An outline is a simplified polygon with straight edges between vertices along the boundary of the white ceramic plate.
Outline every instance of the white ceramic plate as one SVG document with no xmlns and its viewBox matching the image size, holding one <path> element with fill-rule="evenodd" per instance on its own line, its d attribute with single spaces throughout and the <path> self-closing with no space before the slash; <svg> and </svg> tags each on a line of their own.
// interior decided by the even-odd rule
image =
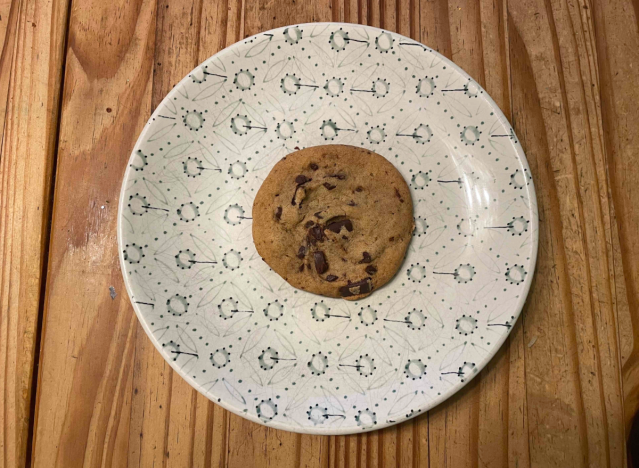
<svg viewBox="0 0 639 468">
<path fill-rule="evenodd" d="M 119 209 L 118 234 L 121 264 L 129 296 L 148 336 L 172 367 L 197 390 L 227 409 L 253 421 L 289 431 L 343 435 L 389 426 L 426 411 L 458 391 L 484 367 L 506 338 L 522 308 L 532 280 L 538 241 L 538 219 L 535 194 L 525 155 L 509 123 L 484 90 L 461 69 L 431 49 L 403 36 L 370 27 L 329 22 L 285 27 L 254 36 L 225 49 L 197 67 L 174 88 L 155 111 L 135 146 L 123 183 Z M 275 162 L 295 149 L 333 143 L 363 146 L 384 156 L 398 168 L 412 189 L 416 228 L 403 266 L 391 282 L 358 303 L 318 296 L 292 288 L 263 262 L 253 246 L 250 218 L 254 196 Z"/>
</svg>

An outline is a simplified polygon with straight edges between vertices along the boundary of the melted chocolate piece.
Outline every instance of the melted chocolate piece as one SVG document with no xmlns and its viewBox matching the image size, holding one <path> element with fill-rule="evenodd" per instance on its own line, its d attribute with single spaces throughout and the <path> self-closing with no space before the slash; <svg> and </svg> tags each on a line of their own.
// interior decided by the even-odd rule
<svg viewBox="0 0 639 468">
<path fill-rule="evenodd" d="M 318 170 L 319 168 L 319 166 L 315 163 L 311 163 L 310 166 L 310 168 L 314 171 Z"/>
<path fill-rule="evenodd" d="M 311 220 L 310 220 L 305 223 L 305 228 L 308 228 L 314 225 L 315 223 Z"/>
<path fill-rule="evenodd" d="M 332 275 L 327 275 L 325 279 L 329 282 L 333 282 L 338 279 L 338 276 Z"/>
<path fill-rule="evenodd" d="M 311 233 L 315 239 L 319 241 L 323 241 L 324 239 L 324 232 L 320 226 L 315 226 L 312 230 L 311 228 Z"/>
<path fill-rule="evenodd" d="M 306 253 L 306 247 L 304 246 L 300 246 L 298 251 L 297 256 L 298 258 L 302 259 L 305 257 Z"/>
<path fill-rule="evenodd" d="M 357 192 L 361 192 L 363 191 L 363 187 L 359 186 L 357 187 L 356 187 L 355 191 Z"/>
<path fill-rule="evenodd" d="M 314 226 L 308 230 L 308 235 L 307 237 L 310 243 L 314 245 L 318 242 L 324 242 L 324 232 L 320 226 Z"/>
<path fill-rule="evenodd" d="M 299 268 L 299 272 L 303 272 L 304 270 L 304 266 L 306 266 L 302 263 Z"/>
<path fill-rule="evenodd" d="M 366 272 L 371 275 L 375 274 L 377 272 L 377 268 L 376 267 L 372 265 L 368 265 L 365 269 Z"/>
<path fill-rule="evenodd" d="M 279 206 L 276 211 L 275 216 L 275 218 L 279 221 L 281 218 L 282 212 L 282 208 L 283 207 Z"/>
<path fill-rule="evenodd" d="M 319 211 L 315 213 L 314 212 L 314 216 L 319 219 L 323 219 L 324 218 L 320 215 L 321 211 Z"/>
<path fill-rule="evenodd" d="M 327 229 L 335 233 L 339 233 L 343 226 L 350 232 L 354 231 L 353 230 L 353 226 L 351 220 L 347 218 L 343 218 L 345 219 L 340 219 L 332 220 L 326 225 L 326 229 Z"/>
<path fill-rule="evenodd" d="M 363 294 L 369 293 L 372 289 L 372 283 L 371 278 L 366 278 L 355 282 L 354 282 L 339 288 L 339 292 L 342 297 L 348 297 Z"/>
<path fill-rule="evenodd" d="M 318 274 L 322 274 L 326 272 L 328 270 L 328 266 L 324 253 L 320 251 L 316 251 L 318 252 L 314 252 L 313 256 L 316 270 Z"/>
<path fill-rule="evenodd" d="M 323 185 L 326 189 L 330 191 L 336 188 L 336 186 L 331 184 L 327 182 L 326 181 Z"/>
<path fill-rule="evenodd" d="M 389 240 L 389 242 L 393 242 L 395 239 L 395 237 L 390 237 Z"/>
<path fill-rule="evenodd" d="M 363 259 L 357 263 L 363 264 L 361 263 L 371 263 L 372 259 L 369 253 L 367 252 L 363 252 Z"/>
</svg>

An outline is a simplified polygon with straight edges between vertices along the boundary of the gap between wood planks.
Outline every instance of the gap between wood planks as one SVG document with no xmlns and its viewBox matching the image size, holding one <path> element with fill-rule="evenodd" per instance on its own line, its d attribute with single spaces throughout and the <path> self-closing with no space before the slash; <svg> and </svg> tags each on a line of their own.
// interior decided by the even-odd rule
<svg viewBox="0 0 639 468">
<path fill-rule="evenodd" d="M 49 261 L 49 254 L 54 206 L 54 200 L 58 153 L 60 134 L 66 68 L 72 4 L 72 0 L 67 0 L 63 48 L 64 52 L 59 80 L 60 84 L 58 95 L 58 104 L 55 117 L 56 125 L 55 141 L 48 198 L 48 205 L 46 209 L 45 232 L 43 242 L 43 254 L 42 275 L 40 281 L 40 292 L 37 321 L 35 332 L 35 341 L 33 361 L 33 369 L 30 400 L 30 412 L 25 459 L 25 467 L 30 467 L 32 463 L 32 454 L 35 443 L 35 424 L 37 417 L 38 382 L 41 357 L 41 346 L 44 330 L 43 325 L 44 321 Z M 21 7 L 24 0 L 19 0 Z"/>
</svg>

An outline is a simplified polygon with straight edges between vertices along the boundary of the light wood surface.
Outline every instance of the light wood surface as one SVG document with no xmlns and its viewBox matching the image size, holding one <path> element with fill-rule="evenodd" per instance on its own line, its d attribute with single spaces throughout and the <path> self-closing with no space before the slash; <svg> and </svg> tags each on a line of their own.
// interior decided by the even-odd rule
<svg viewBox="0 0 639 468">
<path fill-rule="evenodd" d="M 629 424 L 639 408 L 639 234 L 639 3 L 625 0 L 201 0 L 0 0 L 0 298 L 0 468 L 25 467 L 386 467 L 625 467 Z M 540 219 L 539 261 L 527 305 L 504 346 L 478 377 L 456 395 L 424 415 L 394 427 L 366 434 L 326 437 L 295 434 L 264 427 L 230 414 L 189 387 L 155 351 L 132 311 L 118 266 L 115 228 L 120 185 L 129 154 L 149 115 L 171 88 L 200 61 L 244 37 L 289 23 L 339 21 L 367 24 L 399 32 L 424 43 L 452 59 L 484 86 L 513 124 L 528 157 L 537 190 Z"/>
<path fill-rule="evenodd" d="M 42 309 L 45 293 L 44 285 L 50 236 L 52 193 L 62 89 L 61 83 L 65 59 L 65 40 L 67 33 L 68 2 L 61 0 L 40 0 L 0 1 L 2 51 L 0 57 L 0 117 L 2 144 L 0 156 L 0 400 L 0 467 L 22 466 L 31 448 L 31 430 L 33 419 L 33 396 L 38 348 L 42 331 Z"/>
</svg>

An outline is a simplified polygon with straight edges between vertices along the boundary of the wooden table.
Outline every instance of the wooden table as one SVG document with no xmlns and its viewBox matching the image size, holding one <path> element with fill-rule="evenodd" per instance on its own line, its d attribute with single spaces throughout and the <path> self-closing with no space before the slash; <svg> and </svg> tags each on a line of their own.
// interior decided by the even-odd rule
<svg viewBox="0 0 639 468">
<path fill-rule="evenodd" d="M 0 175 L 0 467 L 245 467 L 462 467 L 625 467 L 625 439 L 639 400 L 639 2 L 628 0 L 243 0 L 0 0 L 0 128 L 2 132 Z M 117 257 L 116 234 L 117 201 L 125 166 L 135 141 L 149 115 L 175 83 L 201 61 L 246 36 L 283 25 L 314 21 L 358 22 L 400 32 L 422 42 L 451 58 L 487 89 L 514 126 L 528 156 L 538 195 L 540 222 L 539 263 L 528 302 L 506 344 L 483 372 L 458 394 L 425 415 L 390 429 L 352 436 L 328 437 L 300 435 L 263 427 L 226 412 L 193 390 L 163 361 L 139 325 L 124 288 Z"/>
</svg>

